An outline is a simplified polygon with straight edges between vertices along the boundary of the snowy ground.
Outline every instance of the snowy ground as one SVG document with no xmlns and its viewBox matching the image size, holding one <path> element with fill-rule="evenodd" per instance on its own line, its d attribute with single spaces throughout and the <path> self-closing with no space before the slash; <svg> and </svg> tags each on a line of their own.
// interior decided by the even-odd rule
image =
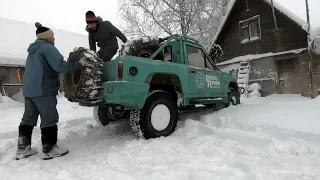
<svg viewBox="0 0 320 180">
<path fill-rule="evenodd" d="M 125 121 L 111 124 L 106 127 L 100 127 L 92 120 L 92 109 L 77 106 L 68 102 L 64 99 L 59 99 L 58 109 L 60 113 L 59 134 L 59 142 L 61 146 L 67 146 L 71 152 L 66 156 L 47 161 L 41 161 L 37 155 L 18 161 L 14 160 L 17 136 L 17 128 L 23 112 L 23 105 L 5 98 L 5 103 L 0 104 L 0 180 L 26 179 L 62 179 L 93 180 L 98 179 L 151 180 L 213 180 L 217 179 L 228 180 L 271 180 L 284 179 L 291 180 L 300 179 L 305 180 L 320 179 L 320 110 L 319 112 L 320 98 L 312 100 L 295 95 L 274 95 L 266 98 L 252 98 L 243 100 L 243 104 L 216 112 L 209 109 L 199 108 L 187 113 L 183 113 L 176 132 L 169 137 L 150 140 L 137 140 L 130 130 L 129 124 Z M 41 150 L 39 127 L 34 130 L 33 141 L 33 146 Z"/>
</svg>

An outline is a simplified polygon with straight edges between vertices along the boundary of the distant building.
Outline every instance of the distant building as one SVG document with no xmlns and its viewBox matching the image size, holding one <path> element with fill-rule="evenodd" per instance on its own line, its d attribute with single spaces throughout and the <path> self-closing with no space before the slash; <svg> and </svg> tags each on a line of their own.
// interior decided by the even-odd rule
<svg viewBox="0 0 320 180">
<path fill-rule="evenodd" d="M 300 94 L 303 96 L 310 96 L 311 92 L 309 80 L 309 63 L 306 23 L 287 9 L 282 6 L 274 0 L 274 17 L 271 0 L 232 0 L 232 3 L 216 35 L 215 43 L 221 45 L 224 51 L 224 57 L 221 62 L 217 63 L 218 67 L 226 72 L 236 74 L 240 67 L 241 61 L 248 61 L 250 70 L 249 77 L 249 84 L 256 82 L 262 86 L 262 95 L 265 96 L 276 93 L 281 94 Z M 313 55 L 313 93 L 318 96 L 318 90 L 320 86 L 320 80 L 319 76 L 320 68 L 320 60 L 317 55 Z"/>
<path fill-rule="evenodd" d="M 0 93 L 10 97 L 15 95 L 20 92 L 22 87 L 24 70 L 26 60 L 27 56 L 27 49 L 30 43 L 34 42 L 36 39 L 36 35 L 35 33 L 36 29 L 34 24 L 26 23 L 10 19 L 0 18 L 0 27 L 11 27 L 9 28 L 0 28 L 0 40 L 1 38 L 0 47 Z M 61 30 L 56 29 L 52 28 L 55 34 L 56 42 L 55 40 L 56 46 L 65 58 L 68 58 L 69 53 L 76 47 L 88 47 L 88 39 L 87 35 L 84 35 Z M 45 26 L 50 27 L 50 24 L 45 22 L 40 22 Z M 19 36 L 16 34 L 19 33 Z"/>
</svg>

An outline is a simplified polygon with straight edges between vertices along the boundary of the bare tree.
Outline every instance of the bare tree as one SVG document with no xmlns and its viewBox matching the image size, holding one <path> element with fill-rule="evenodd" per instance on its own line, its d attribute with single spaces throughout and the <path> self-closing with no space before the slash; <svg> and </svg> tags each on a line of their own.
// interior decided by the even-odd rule
<svg viewBox="0 0 320 180">
<path fill-rule="evenodd" d="M 229 0 L 120 0 L 121 7 L 120 10 L 122 17 L 127 24 L 126 33 L 132 36 L 147 36 L 154 37 L 177 34 L 188 35 L 197 39 L 202 43 L 205 48 L 209 49 L 213 42 L 213 37 L 219 25 L 223 15 L 228 4 Z"/>
</svg>

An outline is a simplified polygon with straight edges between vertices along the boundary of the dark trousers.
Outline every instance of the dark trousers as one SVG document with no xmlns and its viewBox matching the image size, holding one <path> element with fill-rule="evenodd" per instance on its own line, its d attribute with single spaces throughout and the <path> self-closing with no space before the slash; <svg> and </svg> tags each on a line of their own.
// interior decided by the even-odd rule
<svg viewBox="0 0 320 180">
<path fill-rule="evenodd" d="M 25 100 L 25 110 L 20 125 L 31 126 L 36 126 L 39 115 L 40 115 L 41 121 L 40 128 L 43 128 L 55 126 L 58 123 L 59 117 L 56 106 L 57 104 L 57 100 L 56 96 L 48 96 L 46 97 L 26 97 Z"/>
<path fill-rule="evenodd" d="M 107 48 L 103 48 L 98 51 L 98 53 L 100 57 L 104 62 L 106 61 L 110 61 L 112 58 L 117 52 L 118 48 L 116 47 L 105 47 Z"/>
</svg>

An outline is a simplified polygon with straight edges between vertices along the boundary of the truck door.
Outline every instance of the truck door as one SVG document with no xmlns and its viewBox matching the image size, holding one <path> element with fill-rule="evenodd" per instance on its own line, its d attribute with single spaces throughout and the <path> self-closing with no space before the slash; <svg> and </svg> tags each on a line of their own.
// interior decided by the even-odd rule
<svg viewBox="0 0 320 180">
<path fill-rule="evenodd" d="M 201 47 L 198 47 L 194 45 L 186 43 L 185 46 L 185 50 L 187 56 L 188 64 L 189 89 L 190 96 L 191 95 L 197 95 L 195 96 L 206 98 L 204 97 L 219 96 L 222 94 L 221 83 L 221 72 L 214 69 L 212 64 L 206 56 Z"/>
</svg>

